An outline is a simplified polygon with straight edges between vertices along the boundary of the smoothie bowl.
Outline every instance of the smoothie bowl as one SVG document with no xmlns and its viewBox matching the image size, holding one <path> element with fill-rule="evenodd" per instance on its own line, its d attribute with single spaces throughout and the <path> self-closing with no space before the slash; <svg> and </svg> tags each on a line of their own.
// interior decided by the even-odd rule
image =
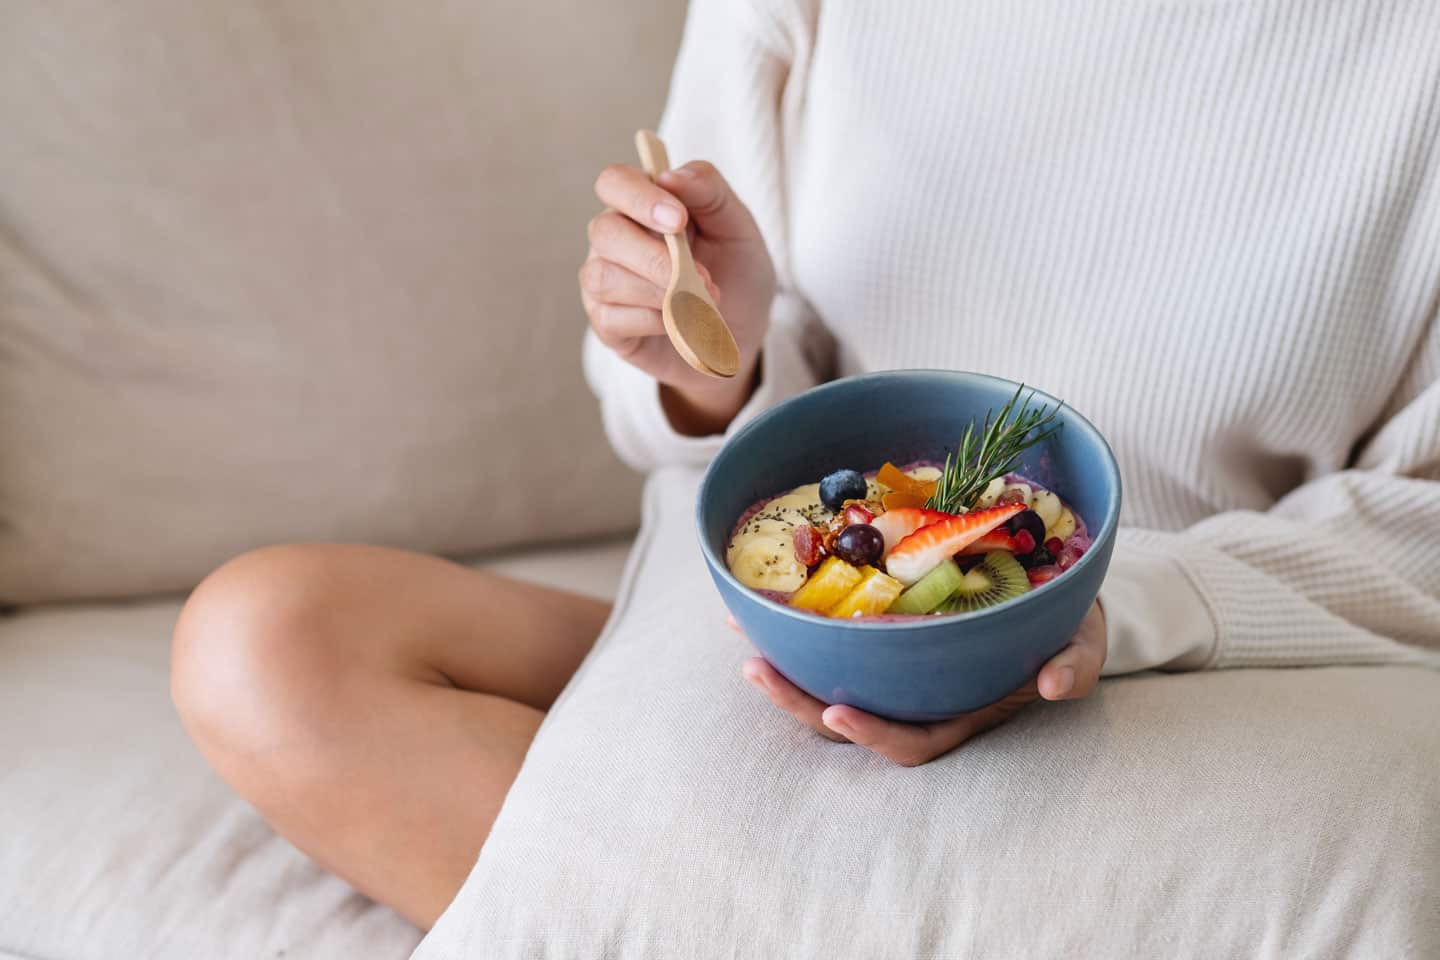
<svg viewBox="0 0 1440 960">
<path fill-rule="evenodd" d="M 1113 547 L 1121 496 L 1119 471 L 1108 445 L 1092 425 L 1057 399 L 1003 379 L 966 372 L 896 371 L 844 379 L 815 388 L 766 412 L 733 436 L 712 462 L 701 485 L 696 516 L 705 560 L 725 603 L 746 635 L 777 670 L 814 697 L 909 722 L 932 722 L 985 706 L 1024 684 L 1068 642 L 1100 589 Z"/>
</svg>

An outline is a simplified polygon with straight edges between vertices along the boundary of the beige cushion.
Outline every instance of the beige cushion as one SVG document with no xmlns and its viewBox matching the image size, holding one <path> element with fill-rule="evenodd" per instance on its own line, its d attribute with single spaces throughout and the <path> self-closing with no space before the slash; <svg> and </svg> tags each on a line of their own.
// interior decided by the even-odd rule
<svg viewBox="0 0 1440 960">
<path fill-rule="evenodd" d="M 178 600 L 121 605 L 79 605 L 0 616 L 0 955 L 62 960 L 232 960 L 284 957 L 303 960 L 405 957 L 420 939 L 418 930 L 321 870 L 277 835 L 209 770 L 181 729 L 168 695 L 168 638 L 179 608 Z M 619 578 L 627 547 L 623 542 L 512 555 L 482 564 L 502 572 L 608 597 Z"/>
<path fill-rule="evenodd" d="M 472 958 L 996 957 L 1438 957 L 1440 949 L 1440 674 L 1410 667 L 1217 672 L 1107 680 L 1087 701 L 1033 706 L 1015 721 L 931 765 L 903 769 L 851 745 L 830 744 L 775 710 L 737 674 L 749 646 L 723 624 L 723 607 L 703 568 L 693 530 L 694 473 L 668 470 L 651 481 L 641 542 L 612 625 L 545 722 L 468 882 L 419 951 L 420 960 Z"/>
<path fill-rule="evenodd" d="M 642 16 L 619 0 L 408 4 L 371 0 L 329 5 L 138 0 L 114 4 L 23 4 L 5 12 L 0 51 L 0 603 L 138 594 L 186 587 L 233 553 L 266 542 L 311 539 L 367 540 L 451 554 L 631 529 L 639 484 L 608 451 L 578 365 L 583 319 L 575 286 L 598 167 L 630 156 L 630 132 L 657 119 L 684 5 L 655 4 Z"/>
</svg>

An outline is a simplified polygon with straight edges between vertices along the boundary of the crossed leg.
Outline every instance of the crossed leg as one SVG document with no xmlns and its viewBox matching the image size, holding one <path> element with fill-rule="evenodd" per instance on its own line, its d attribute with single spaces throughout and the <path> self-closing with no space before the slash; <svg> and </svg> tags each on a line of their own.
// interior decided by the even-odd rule
<svg viewBox="0 0 1440 960">
<path fill-rule="evenodd" d="M 609 611 L 608 603 L 475 571 L 432 557 L 374 546 L 309 545 L 265 548 L 231 560 L 194 591 L 175 628 L 172 659 L 172 695 L 184 724 L 208 762 L 284 836 L 326 868 L 425 929 L 433 924 L 467 876 L 542 718 L 592 645 Z"/>
</svg>

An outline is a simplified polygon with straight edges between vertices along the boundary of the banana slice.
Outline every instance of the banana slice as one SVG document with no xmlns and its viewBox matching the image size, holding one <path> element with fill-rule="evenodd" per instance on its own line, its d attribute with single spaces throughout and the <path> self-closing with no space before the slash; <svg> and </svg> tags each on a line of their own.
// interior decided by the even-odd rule
<svg viewBox="0 0 1440 960">
<path fill-rule="evenodd" d="M 812 483 L 795 488 L 779 497 L 773 499 L 767 506 L 772 504 L 779 505 L 792 505 L 801 506 L 812 505 L 821 503 L 818 483 Z"/>
<path fill-rule="evenodd" d="M 918 481 L 925 482 L 936 480 L 941 476 L 941 469 L 931 466 L 920 466 L 907 471 L 907 475 Z"/>
<path fill-rule="evenodd" d="M 819 483 L 799 487 L 766 503 L 759 513 L 766 515 L 794 512 L 799 515 L 796 522 L 822 523 L 832 515 L 821 501 L 819 495 Z"/>
<path fill-rule="evenodd" d="M 795 558 L 793 535 L 799 525 L 808 523 L 823 525 L 832 516 L 820 500 L 818 482 L 798 487 L 765 503 L 755 515 L 746 522 L 727 547 L 726 556 L 727 565 L 735 576 L 749 588 L 791 593 L 805 582 L 808 570 Z"/>
<path fill-rule="evenodd" d="M 1003 479 L 997 477 L 991 481 L 987 488 L 983 491 L 976 504 L 977 508 L 988 508 L 995 505 L 996 501 L 1005 488 L 1006 485 Z"/>
<path fill-rule="evenodd" d="M 1038 515 L 1048 531 L 1058 522 L 1064 509 L 1063 504 L 1058 496 L 1052 492 L 1040 490 L 1035 492 L 1030 502 L 1030 508 Z"/>
<path fill-rule="evenodd" d="M 787 534 L 754 534 L 735 541 L 727 552 L 727 565 L 739 581 L 749 588 L 782 592 L 793 592 L 803 585 L 807 577 L 807 568 L 796 559 L 792 537 Z"/>
<path fill-rule="evenodd" d="M 808 522 L 805 517 L 797 512 L 787 511 L 778 516 L 761 513 L 747 522 L 736 537 L 737 541 L 753 535 L 779 535 L 792 536 L 796 528 L 802 523 Z"/>
<path fill-rule="evenodd" d="M 1034 495 L 1034 490 L 1030 485 L 1023 483 L 1006 483 L 1001 493 L 1014 491 L 1020 493 L 1021 501 L 1028 506 Z"/>
<path fill-rule="evenodd" d="M 1047 539 L 1058 538 L 1063 541 L 1068 539 L 1075 533 L 1077 526 L 1075 516 L 1069 508 L 1064 508 L 1053 526 L 1047 527 Z"/>
</svg>

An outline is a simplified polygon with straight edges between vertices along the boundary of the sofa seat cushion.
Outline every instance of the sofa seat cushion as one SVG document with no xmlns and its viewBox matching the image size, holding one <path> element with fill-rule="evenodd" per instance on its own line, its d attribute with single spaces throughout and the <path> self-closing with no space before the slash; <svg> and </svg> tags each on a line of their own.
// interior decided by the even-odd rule
<svg viewBox="0 0 1440 960">
<path fill-rule="evenodd" d="M 546 721 L 462 892 L 417 952 L 422 960 L 513 957 L 590 958 L 1155 956 L 1440 956 L 1440 674 L 1417 668 L 1340 668 L 1134 676 L 1106 681 L 1084 702 L 1034 705 L 1012 722 L 928 766 L 903 769 L 852 745 L 828 743 L 775 709 L 737 674 L 750 646 L 724 624 L 725 612 L 703 566 L 692 527 L 696 474 L 676 469 L 651 479 L 640 546 L 608 630 Z"/>
<path fill-rule="evenodd" d="M 421 937 L 418 930 L 317 867 L 274 832 L 209 770 L 182 730 L 168 697 L 168 641 L 181 602 L 167 600 L 146 603 L 55 607 L 0 617 L 0 957 L 110 960 L 121 957 L 173 960 L 284 957 L 323 960 L 406 957 Z M 613 594 L 628 545 L 613 542 L 500 557 L 480 564 L 512 575 L 561 585 L 602 597 Z"/>
</svg>

